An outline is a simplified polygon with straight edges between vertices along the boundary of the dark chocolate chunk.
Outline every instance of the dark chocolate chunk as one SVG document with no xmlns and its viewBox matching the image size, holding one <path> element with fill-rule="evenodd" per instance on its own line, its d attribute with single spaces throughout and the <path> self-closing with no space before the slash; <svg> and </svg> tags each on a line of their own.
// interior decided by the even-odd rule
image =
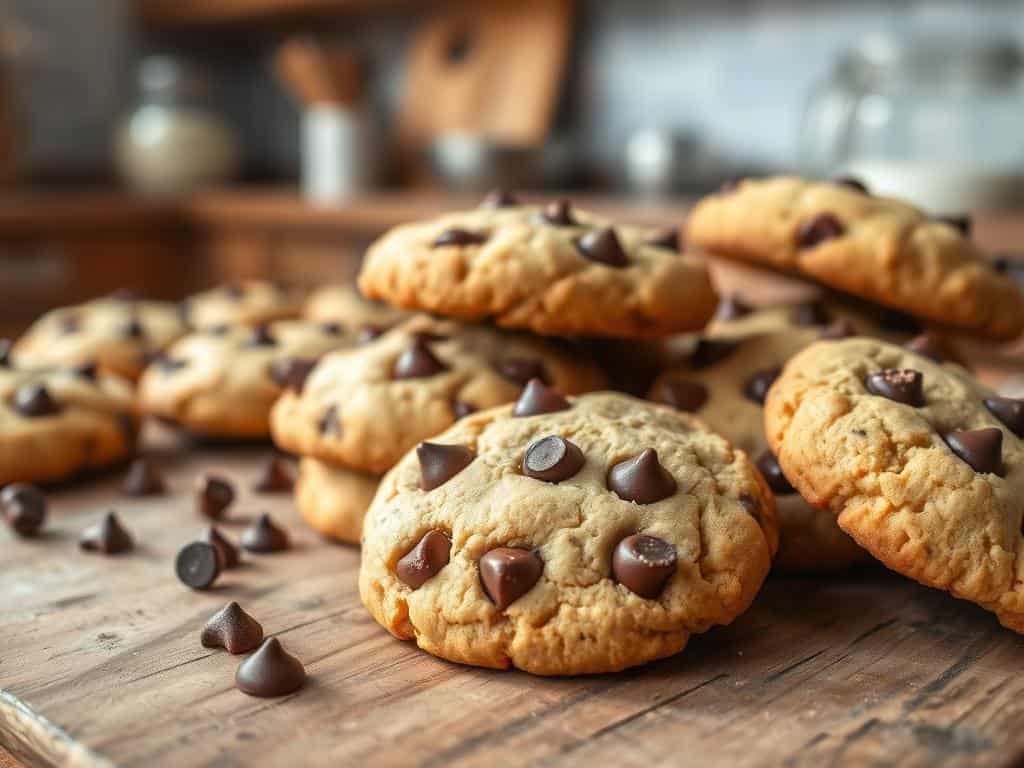
<svg viewBox="0 0 1024 768">
<path fill-rule="evenodd" d="M 696 412 L 707 402 L 709 395 L 707 387 L 702 383 L 673 376 L 666 376 L 659 381 L 653 393 L 653 400 L 669 405 L 677 410 L 685 412 Z"/>
<path fill-rule="evenodd" d="M 251 330 L 250 334 L 244 342 L 244 346 L 250 347 L 271 346 L 275 346 L 277 342 L 268 325 L 262 324 L 254 326 Z"/>
<path fill-rule="evenodd" d="M 954 453 L 979 473 L 990 473 L 1002 476 L 1003 472 L 1002 450 L 1003 434 L 1001 429 L 993 427 L 974 430 L 958 431 L 950 432 L 944 436 L 945 441 Z"/>
<path fill-rule="evenodd" d="M 756 464 L 773 492 L 777 495 L 785 495 L 792 494 L 796 492 L 785 476 L 777 459 L 770 451 L 765 451 L 758 459 Z"/>
<path fill-rule="evenodd" d="M 823 301 L 818 300 L 801 303 L 795 306 L 791 314 L 791 321 L 795 324 L 801 326 L 816 326 L 828 324 L 831 320 L 831 314 Z"/>
<path fill-rule="evenodd" d="M 313 370 L 319 362 L 318 358 L 290 357 L 276 360 L 271 363 L 269 370 L 271 379 L 279 386 L 301 394 L 306 381 Z"/>
<path fill-rule="evenodd" d="M 269 514 L 263 513 L 241 535 L 241 546 L 248 551 L 258 553 L 272 553 L 287 550 L 290 546 L 290 538 L 286 531 L 277 525 Z"/>
<path fill-rule="evenodd" d="M 483 208 L 495 209 L 520 206 L 520 200 L 511 192 L 505 189 L 494 189 L 487 194 L 479 206 Z"/>
<path fill-rule="evenodd" d="M 526 417 L 565 410 L 571 407 L 570 403 L 556 391 L 548 386 L 539 378 L 533 378 L 528 382 L 513 409 L 513 417 Z"/>
<path fill-rule="evenodd" d="M 90 381 L 96 381 L 98 377 L 98 365 L 94 362 L 85 362 L 74 366 L 69 369 L 72 374 L 80 378 L 86 379 Z"/>
<path fill-rule="evenodd" d="M 132 317 L 121 326 L 119 330 L 121 336 L 127 339 L 138 340 L 142 339 L 147 335 L 144 327 L 140 320 L 136 317 Z"/>
<path fill-rule="evenodd" d="M 204 474 L 196 480 L 196 507 L 200 514 L 211 519 L 220 519 L 235 499 L 235 493 L 233 485 L 228 479 L 212 474 Z"/>
<path fill-rule="evenodd" d="M 131 497 L 141 497 L 164 494 L 166 488 L 163 478 L 155 467 L 149 460 L 142 458 L 137 458 L 131 464 L 122 484 L 122 494 Z"/>
<path fill-rule="evenodd" d="M 782 370 L 781 366 L 776 366 L 771 368 L 756 371 L 746 382 L 743 389 L 743 394 L 750 400 L 760 405 L 764 404 L 768 392 L 771 386 L 779 376 Z"/>
<path fill-rule="evenodd" d="M 739 319 L 752 313 L 755 309 L 743 300 L 738 294 L 731 294 L 724 297 L 719 303 L 716 309 L 715 315 L 715 319 L 722 321 L 729 321 Z"/>
<path fill-rule="evenodd" d="M 839 340 L 856 336 L 858 331 L 853 324 L 847 319 L 839 319 L 823 327 L 819 334 L 819 338 L 826 340 Z"/>
<path fill-rule="evenodd" d="M 557 483 L 575 476 L 585 463 L 584 455 L 577 445 L 559 436 L 549 435 L 534 442 L 527 448 L 522 461 L 522 472 L 532 478 L 552 483 Z"/>
<path fill-rule="evenodd" d="M 339 336 L 343 334 L 344 328 L 341 323 L 333 321 L 319 323 L 319 327 L 322 333 L 329 336 Z"/>
<path fill-rule="evenodd" d="M 524 388 L 532 379 L 538 379 L 543 382 L 549 381 L 543 362 L 537 359 L 517 357 L 508 357 L 497 362 L 494 367 L 503 377 Z"/>
<path fill-rule="evenodd" d="M 799 227 L 797 234 L 797 243 L 799 247 L 806 248 L 814 247 L 828 240 L 842 236 L 845 231 L 843 225 L 835 215 L 827 213 L 820 213 Z"/>
<path fill-rule="evenodd" d="M 222 564 L 222 555 L 216 546 L 205 542 L 197 541 L 186 545 L 178 553 L 175 563 L 175 572 L 181 582 L 192 589 L 199 590 L 205 590 L 212 586 L 221 572 Z"/>
<path fill-rule="evenodd" d="M 588 232 L 578 239 L 576 243 L 578 249 L 586 259 L 614 267 L 622 267 L 628 265 L 628 258 L 617 236 L 612 228 L 606 227 Z"/>
<path fill-rule="evenodd" d="M 839 176 L 833 179 L 833 183 L 856 191 L 865 194 L 870 194 L 866 185 L 860 180 L 854 177 L 845 175 L 843 176 Z"/>
<path fill-rule="evenodd" d="M 13 403 L 15 410 L 22 415 L 30 418 L 50 416 L 58 413 L 61 409 L 59 405 L 53 398 L 46 387 L 41 384 L 27 384 L 15 390 Z"/>
<path fill-rule="evenodd" d="M 965 237 L 970 237 L 972 232 L 972 220 L 970 216 L 966 214 L 961 214 L 957 215 L 945 215 L 936 217 L 935 220 L 948 225 L 959 231 Z"/>
<path fill-rule="evenodd" d="M 417 589 L 434 576 L 448 564 L 450 558 L 451 542 L 448 536 L 440 530 L 433 529 L 426 532 L 414 547 L 396 562 L 396 574 L 401 581 L 413 589 Z"/>
<path fill-rule="evenodd" d="M 571 203 L 566 199 L 560 199 L 549 204 L 542 209 L 540 216 L 545 223 L 557 226 L 575 226 L 577 223 L 573 215 Z"/>
<path fill-rule="evenodd" d="M 268 456 L 260 466 L 256 480 L 253 485 L 253 490 L 259 493 L 269 494 L 276 493 L 290 493 L 294 485 L 294 479 L 289 466 L 280 458 L 276 456 Z"/>
<path fill-rule="evenodd" d="M 443 231 L 432 243 L 432 247 L 436 248 L 450 246 L 460 246 L 479 245 L 487 242 L 488 236 L 482 233 L 475 232 L 460 228 L 450 228 Z"/>
<path fill-rule="evenodd" d="M 692 367 L 697 370 L 705 368 L 729 357 L 738 347 L 738 342 L 726 340 L 714 340 L 702 338 L 698 342 L 690 360 Z"/>
<path fill-rule="evenodd" d="M 640 504 L 650 504 L 669 497 L 675 493 L 677 485 L 671 474 L 660 464 L 656 451 L 649 447 L 636 456 L 618 463 L 610 468 L 607 478 L 607 486 L 622 499 Z"/>
<path fill-rule="evenodd" d="M 339 414 L 339 409 L 337 405 L 330 405 L 320 418 L 317 425 L 321 435 L 339 437 L 343 434 L 343 430 Z"/>
<path fill-rule="evenodd" d="M 993 396 L 984 400 L 985 407 L 994 415 L 1012 432 L 1019 437 L 1024 438 L 1024 400 L 1005 397 Z"/>
<path fill-rule="evenodd" d="M 259 646 L 263 639 L 263 630 L 261 625 L 250 615 L 241 608 L 237 602 L 231 602 L 211 617 L 206 623 L 201 633 L 200 639 L 202 646 L 210 648 L 223 648 L 232 654 L 245 653 Z"/>
<path fill-rule="evenodd" d="M 465 446 L 457 445 L 448 445 L 426 442 L 417 446 L 417 455 L 421 469 L 421 489 L 428 491 L 433 490 L 446 482 L 460 472 L 474 460 L 476 456 L 475 452 Z"/>
<path fill-rule="evenodd" d="M 231 569 L 237 567 L 241 561 L 240 550 L 214 526 L 210 525 L 205 528 L 202 533 L 199 540 L 212 545 L 217 548 L 220 553 L 222 565 L 223 569 Z"/>
<path fill-rule="evenodd" d="M 433 376 L 447 370 L 447 366 L 433 353 L 427 340 L 417 335 L 413 340 L 411 345 L 399 356 L 394 365 L 392 374 L 394 379 L 402 379 L 421 378 Z"/>
<path fill-rule="evenodd" d="M 531 590 L 539 579 L 543 571 L 543 564 L 537 554 L 529 550 L 517 548 L 501 547 L 489 551 L 482 556 L 479 562 L 479 569 L 481 581 L 486 594 L 499 610 L 503 610 Z"/>
<path fill-rule="evenodd" d="M 637 595 L 646 599 L 654 599 L 660 594 L 668 580 L 676 570 L 677 557 L 675 549 L 671 544 L 659 538 L 643 534 L 634 534 L 622 539 L 615 548 L 612 557 L 612 573 L 615 580 Z"/>
<path fill-rule="evenodd" d="M 473 404 L 459 400 L 454 400 L 452 403 L 452 412 L 456 419 L 461 419 L 477 411 L 477 409 Z"/>
<path fill-rule="evenodd" d="M 299 660 L 284 650 L 278 639 L 273 637 L 265 640 L 259 648 L 239 665 L 236 674 L 236 687 L 244 693 L 258 697 L 278 697 L 292 693 L 302 687 L 306 678 L 305 669 Z"/>
<path fill-rule="evenodd" d="M 666 227 L 655 231 L 645 242 L 648 245 L 678 252 L 681 246 L 681 241 L 680 232 L 678 227 Z"/>
<path fill-rule="evenodd" d="M 28 538 L 36 536 L 46 521 L 47 507 L 45 496 L 37 487 L 27 484 L 17 483 L 5 486 L 0 493 L 0 511 L 2 511 L 4 520 L 14 533 L 22 537 Z"/>
<path fill-rule="evenodd" d="M 923 392 L 923 375 L 918 371 L 907 369 L 888 369 L 868 375 L 865 381 L 866 387 L 870 393 L 887 398 L 896 402 L 916 407 L 921 407 L 925 404 Z"/>
<path fill-rule="evenodd" d="M 87 528 L 81 533 L 79 541 L 81 549 L 106 554 L 116 554 L 131 551 L 134 547 L 134 543 L 130 534 L 122 525 L 114 512 L 108 512 L 99 522 Z"/>
</svg>

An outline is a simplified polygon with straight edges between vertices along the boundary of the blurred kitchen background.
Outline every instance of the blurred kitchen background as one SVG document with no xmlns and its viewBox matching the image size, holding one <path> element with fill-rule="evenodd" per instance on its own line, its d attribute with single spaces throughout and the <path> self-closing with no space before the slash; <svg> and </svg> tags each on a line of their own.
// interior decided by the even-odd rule
<svg viewBox="0 0 1024 768">
<path fill-rule="evenodd" d="M 679 221 L 689 200 L 737 175 L 791 171 L 821 176 L 853 171 L 875 191 L 904 194 L 937 213 L 1013 210 L 1024 200 L 1024 2 L 911 0 L 478 0 L 459 3 L 404 0 L 0 0 L 0 333 L 23 325 L 47 306 L 78 300 L 119 285 L 170 298 L 215 281 L 258 274 L 308 286 L 351 275 L 367 242 L 392 224 L 457 204 L 499 184 L 546 194 L 569 193 L 601 210 L 641 222 Z"/>
</svg>

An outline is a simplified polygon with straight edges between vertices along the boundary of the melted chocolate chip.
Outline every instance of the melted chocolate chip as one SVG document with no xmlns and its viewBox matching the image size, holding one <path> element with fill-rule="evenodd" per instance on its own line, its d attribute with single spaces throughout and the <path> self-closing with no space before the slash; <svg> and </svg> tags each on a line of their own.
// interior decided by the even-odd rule
<svg viewBox="0 0 1024 768">
<path fill-rule="evenodd" d="M 225 478 L 212 474 L 204 474 L 196 480 L 196 507 L 200 514 L 211 519 L 220 519 L 229 506 L 233 503 L 235 496 L 234 488 L 231 482 Z"/>
<path fill-rule="evenodd" d="M 338 405 L 330 405 L 318 421 L 317 425 L 319 433 L 325 436 L 340 437 L 343 433 L 342 425 L 340 419 Z"/>
<path fill-rule="evenodd" d="M 737 294 L 731 294 L 724 297 L 719 303 L 716 309 L 715 319 L 721 321 L 729 321 L 738 319 L 746 316 L 750 314 L 754 311 L 753 307 L 747 303 Z"/>
<path fill-rule="evenodd" d="M 612 574 L 616 581 L 637 595 L 646 599 L 654 599 L 660 594 L 668 580 L 676 570 L 677 555 L 674 546 L 659 538 L 643 534 L 634 534 L 621 540 L 615 548 L 612 558 Z"/>
<path fill-rule="evenodd" d="M 525 417 L 566 410 L 571 407 L 570 403 L 556 391 L 548 386 L 539 378 L 533 378 L 527 382 L 526 386 L 515 405 L 513 411 L 513 417 Z"/>
<path fill-rule="evenodd" d="M 29 418 L 42 417 L 53 415 L 59 413 L 61 409 L 58 403 L 54 400 L 45 386 L 41 384 L 27 384 L 17 389 L 14 394 L 13 406 L 18 413 Z"/>
<path fill-rule="evenodd" d="M 665 227 L 654 232 L 645 242 L 648 245 L 678 252 L 681 247 L 681 239 L 678 227 Z"/>
<path fill-rule="evenodd" d="M 887 398 L 896 402 L 916 407 L 921 407 L 925 404 L 923 392 L 923 375 L 918 371 L 907 369 L 900 370 L 894 369 L 889 369 L 869 374 L 865 381 L 866 387 L 870 393 Z"/>
<path fill-rule="evenodd" d="M 447 370 L 447 366 L 435 356 L 428 343 L 424 338 L 418 336 L 413 339 L 411 346 L 404 351 L 395 362 L 392 373 L 394 379 L 400 379 L 423 378 L 433 376 Z"/>
<path fill-rule="evenodd" d="M 989 411 L 1017 436 L 1024 438 L 1024 400 L 1005 397 L 993 396 L 984 400 L 985 405 Z"/>
<path fill-rule="evenodd" d="M 707 387 L 702 383 L 671 376 L 661 378 L 658 383 L 652 397 L 655 401 L 667 404 L 680 411 L 687 412 L 696 412 L 707 402 L 709 395 Z"/>
<path fill-rule="evenodd" d="M 822 328 L 819 334 L 819 338 L 825 340 L 839 340 L 857 336 L 857 329 L 849 320 L 843 319 L 839 319 Z"/>
<path fill-rule="evenodd" d="M 231 602 L 211 617 L 206 623 L 201 633 L 200 642 L 206 648 L 223 648 L 232 654 L 245 653 L 259 646 L 263 639 L 263 630 L 261 625 L 250 615 L 241 608 L 237 602 Z"/>
<path fill-rule="evenodd" d="M 462 246 L 479 245 L 485 243 L 488 238 L 485 234 L 475 232 L 460 228 L 450 228 L 443 231 L 432 243 L 433 248 L 452 246 Z"/>
<path fill-rule="evenodd" d="M 516 195 L 505 189 L 494 189 L 487 194 L 481 203 L 479 207 L 490 209 L 496 209 L 519 206 L 520 202 Z"/>
<path fill-rule="evenodd" d="M 242 547 L 248 551 L 258 553 L 272 553 L 287 550 L 290 546 L 290 538 L 285 530 L 278 526 L 273 520 L 269 514 L 264 513 L 259 516 L 254 523 L 247 528 L 242 534 L 240 542 Z"/>
<path fill-rule="evenodd" d="M 771 368 L 760 370 L 756 372 L 748 379 L 743 388 L 743 394 L 750 400 L 760 405 L 764 404 L 768 392 L 771 386 L 781 373 L 781 366 L 776 366 Z"/>
<path fill-rule="evenodd" d="M 301 662 L 284 649 L 277 638 L 269 638 L 251 655 L 238 666 L 235 679 L 237 688 L 247 694 L 258 697 L 277 697 L 287 695 L 301 688 L 306 678 L 305 670 Z"/>
<path fill-rule="evenodd" d="M 739 345 L 736 341 L 716 340 L 701 338 L 698 343 L 690 359 L 692 367 L 697 370 L 702 369 L 721 361 L 732 355 Z"/>
<path fill-rule="evenodd" d="M 483 555 L 478 563 L 481 581 L 486 594 L 499 610 L 503 610 L 531 590 L 539 579 L 543 571 L 543 563 L 535 553 L 526 549 L 502 547 L 491 550 Z"/>
<path fill-rule="evenodd" d="M 522 460 L 522 472 L 529 477 L 551 483 L 557 483 L 575 476 L 585 463 L 584 455 L 577 445 L 559 436 L 551 435 L 535 441 L 527 449 Z"/>
<path fill-rule="evenodd" d="M 617 236 L 611 227 L 589 231 L 581 237 L 576 243 L 578 249 L 585 258 L 612 267 L 622 267 L 628 265 L 628 258 Z"/>
<path fill-rule="evenodd" d="M 757 460 L 756 465 L 764 477 L 772 491 L 777 495 L 785 495 L 792 494 L 796 492 L 785 476 L 777 459 L 770 451 L 765 451 Z"/>
<path fill-rule="evenodd" d="M 833 183 L 840 186 L 843 186 L 863 194 L 870 194 L 866 185 L 860 180 L 851 176 L 840 176 L 833 179 Z"/>
<path fill-rule="evenodd" d="M 618 463 L 610 468 L 607 478 L 607 486 L 622 499 L 640 504 L 650 504 L 669 497 L 675 493 L 677 485 L 671 474 L 660 464 L 656 451 L 649 447 L 636 456 Z"/>
<path fill-rule="evenodd" d="M 823 301 L 819 300 L 807 302 L 795 306 L 791 314 L 791 322 L 799 326 L 818 326 L 828 324 L 831 320 L 831 314 Z"/>
<path fill-rule="evenodd" d="M 248 347 L 268 347 L 275 346 L 277 342 L 268 325 L 257 325 L 252 328 L 249 336 L 242 345 Z"/>
<path fill-rule="evenodd" d="M 302 393 L 306 381 L 313 370 L 319 362 L 318 358 L 310 358 L 291 357 L 277 360 L 271 363 L 269 370 L 270 377 L 277 385 L 283 388 L 292 390 L 298 394 Z"/>
<path fill-rule="evenodd" d="M 540 214 L 542 221 L 548 224 L 565 227 L 571 226 L 575 226 L 577 223 L 573 215 L 571 203 L 566 199 L 561 199 L 551 203 L 544 207 Z"/>
<path fill-rule="evenodd" d="M 163 494 L 166 489 L 164 481 L 159 472 L 151 462 L 141 457 L 132 462 L 122 484 L 122 492 L 125 496 L 136 497 L 159 495 Z"/>
<path fill-rule="evenodd" d="M 515 357 L 501 359 L 495 364 L 495 368 L 503 377 L 516 384 L 525 387 L 533 378 L 545 382 L 549 380 L 543 363 L 538 359 Z"/>
<path fill-rule="evenodd" d="M 145 329 L 143 325 L 138 318 L 133 317 L 123 324 L 119 330 L 120 335 L 125 339 L 139 340 L 144 338 L 146 334 Z"/>
<path fill-rule="evenodd" d="M 421 488 L 426 491 L 432 490 L 442 485 L 464 469 L 476 458 L 475 452 L 465 446 L 457 445 L 449 445 L 425 442 L 419 445 L 416 450 L 421 470 Z"/>
<path fill-rule="evenodd" d="M 175 563 L 175 572 L 180 581 L 187 586 L 196 590 L 205 590 L 212 586 L 220 574 L 222 566 L 221 553 L 214 545 L 204 542 L 197 541 L 186 545 L 178 553 Z"/>
<path fill-rule="evenodd" d="M 455 418 L 457 420 L 461 419 L 477 411 L 477 409 L 473 404 L 459 400 L 454 400 L 452 403 L 452 411 Z"/>
<path fill-rule="evenodd" d="M 994 427 L 973 430 L 950 432 L 944 436 L 945 441 L 954 453 L 979 473 L 990 473 L 1003 476 L 1002 448 L 1003 434 L 1001 429 Z"/>
<path fill-rule="evenodd" d="M 217 548 L 220 554 L 223 569 L 231 569 L 237 567 L 241 561 L 240 550 L 213 525 L 206 527 L 202 533 L 199 540 L 212 545 Z"/>
<path fill-rule="evenodd" d="M 426 532 L 412 549 L 399 559 L 395 566 L 396 574 L 401 581 L 414 590 L 419 588 L 448 564 L 450 558 L 451 542 L 448 536 L 440 530 L 433 529 Z"/>
<path fill-rule="evenodd" d="M 2 510 L 4 520 L 13 532 L 19 536 L 27 538 L 33 537 L 38 534 L 45 522 L 47 513 L 47 503 L 44 495 L 37 487 L 27 484 L 18 483 L 5 486 L 0 493 L 0 510 Z"/>
<path fill-rule="evenodd" d="M 837 217 L 830 213 L 825 212 L 817 215 L 801 226 L 797 233 L 797 243 L 799 247 L 806 248 L 814 247 L 828 240 L 839 237 L 844 234 L 844 227 Z"/>
<path fill-rule="evenodd" d="M 135 547 L 132 537 L 122 525 L 114 512 L 108 512 L 99 522 L 85 529 L 80 536 L 79 542 L 81 550 L 99 552 L 105 554 L 116 554 L 130 551 Z"/>
<path fill-rule="evenodd" d="M 935 217 L 935 220 L 948 225 L 959 231 L 965 237 L 970 237 L 972 232 L 972 221 L 971 216 L 964 214 L 958 215 L 947 215 Z"/>
<path fill-rule="evenodd" d="M 256 480 L 253 485 L 253 490 L 259 493 L 269 494 L 276 493 L 290 493 L 294 485 L 294 479 L 290 469 L 283 460 L 275 456 L 269 456 L 263 462 L 259 469 Z"/>
</svg>

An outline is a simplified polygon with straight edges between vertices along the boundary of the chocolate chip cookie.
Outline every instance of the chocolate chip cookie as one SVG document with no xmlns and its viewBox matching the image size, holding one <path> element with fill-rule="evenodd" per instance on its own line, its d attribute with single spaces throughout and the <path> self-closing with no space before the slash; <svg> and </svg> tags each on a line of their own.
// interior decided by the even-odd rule
<svg viewBox="0 0 1024 768">
<path fill-rule="evenodd" d="M 295 490 L 295 501 L 299 511 L 307 523 L 320 534 L 339 541 L 355 544 L 360 542 L 364 518 L 380 482 L 380 477 L 330 465 L 309 457 L 300 460 L 298 478 Z"/>
<path fill-rule="evenodd" d="M 623 395 L 600 393 L 567 400 L 552 391 L 533 387 L 515 404 L 472 415 L 411 451 L 385 478 L 365 520 L 360 589 L 363 601 L 378 622 L 399 638 L 414 639 L 425 651 L 459 663 L 499 668 L 514 666 L 538 675 L 613 672 L 682 651 L 691 635 L 731 621 L 748 607 L 768 572 L 778 539 L 773 498 L 747 456 L 692 417 Z"/>
<path fill-rule="evenodd" d="M 455 420 L 470 413 L 515 400 L 526 383 L 535 377 L 569 394 L 601 389 L 605 379 L 592 363 L 561 346 L 530 337 L 418 316 L 362 346 L 340 350 L 325 356 L 308 377 L 301 392 L 291 388 L 273 408 L 271 423 L 275 442 L 284 450 L 372 474 L 387 472 L 410 447 L 450 426 Z"/>
<path fill-rule="evenodd" d="M 687 241 L 711 253 L 748 261 L 803 275 L 842 291 L 915 316 L 993 338 L 1012 338 L 1024 330 L 1024 297 L 1011 277 L 999 272 L 959 228 L 942 219 L 933 219 L 907 203 L 870 194 L 855 186 L 785 177 L 746 181 L 702 200 L 689 217 Z"/>
<path fill-rule="evenodd" d="M 138 399 L 143 412 L 172 422 L 196 434 L 224 438 L 260 438 L 269 436 L 269 416 L 272 405 L 286 388 L 301 388 L 304 379 L 320 357 L 330 351 L 356 344 L 356 334 L 331 323 L 321 324 L 296 321 L 281 321 L 264 326 L 220 326 L 193 333 L 174 344 L 146 370 L 139 383 Z"/>
<path fill-rule="evenodd" d="M 716 299 L 704 260 L 688 252 L 680 252 L 677 234 L 611 224 L 564 201 L 541 207 L 522 205 L 508 199 L 492 201 L 476 210 L 445 214 L 435 219 L 394 228 L 372 245 L 366 256 L 358 284 L 368 298 L 385 300 L 395 305 L 467 320 L 493 319 L 499 326 L 529 330 L 542 335 L 650 338 L 701 328 L 714 311 Z"/>
<path fill-rule="evenodd" d="M 113 296 L 95 300 L 80 305 L 52 310 L 39 319 L 18 341 L 11 356 L 21 367 L 69 367 L 94 364 L 102 371 L 133 380 L 137 379 L 151 357 L 187 331 L 174 304 L 163 302 L 137 300 L 127 296 Z"/>
<path fill-rule="evenodd" d="M 363 339 L 373 338 L 410 317 L 410 314 L 379 301 L 371 301 L 363 297 L 355 286 L 350 284 L 325 286 L 312 293 L 306 302 L 303 313 L 307 320 L 324 323 L 328 322 L 337 323 L 360 334 Z"/>
<path fill-rule="evenodd" d="M 213 289 L 189 297 L 182 304 L 182 313 L 192 328 L 203 329 L 228 325 L 260 325 L 278 320 L 294 318 L 300 315 L 302 307 L 301 299 L 297 294 L 277 284 L 268 281 L 248 280 L 228 283 Z"/>
<path fill-rule="evenodd" d="M 1024 402 L 994 395 L 958 366 L 943 365 L 925 356 L 880 341 L 851 338 L 844 341 L 816 343 L 792 358 L 770 391 L 766 406 L 766 432 L 787 480 L 811 503 L 836 515 L 840 527 L 885 565 L 926 585 L 943 589 L 994 612 L 1005 626 L 1024 633 L 1024 538 L 1021 527 L 1024 509 Z"/>
</svg>

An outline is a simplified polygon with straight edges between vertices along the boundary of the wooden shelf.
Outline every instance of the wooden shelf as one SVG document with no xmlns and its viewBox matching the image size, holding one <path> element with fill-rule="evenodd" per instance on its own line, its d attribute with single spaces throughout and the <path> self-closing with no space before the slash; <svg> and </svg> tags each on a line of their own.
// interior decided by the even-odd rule
<svg viewBox="0 0 1024 768">
<path fill-rule="evenodd" d="M 257 23 L 286 18 L 363 11 L 399 5 L 403 0 L 140 0 L 140 14 L 143 21 L 150 29 L 176 29 Z"/>
</svg>

